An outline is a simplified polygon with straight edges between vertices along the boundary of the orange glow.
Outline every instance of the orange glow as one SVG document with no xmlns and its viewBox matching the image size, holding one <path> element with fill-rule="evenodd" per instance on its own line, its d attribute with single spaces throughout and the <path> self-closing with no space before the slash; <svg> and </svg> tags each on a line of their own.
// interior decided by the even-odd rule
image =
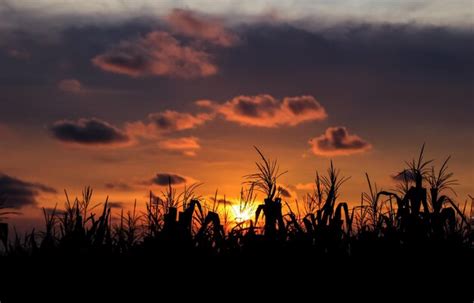
<svg viewBox="0 0 474 303">
<path fill-rule="evenodd" d="M 231 207 L 234 218 L 233 220 L 238 224 L 243 223 L 249 221 L 253 218 L 255 212 L 255 208 L 256 207 L 252 206 L 243 207 L 239 205 L 232 205 Z"/>
</svg>

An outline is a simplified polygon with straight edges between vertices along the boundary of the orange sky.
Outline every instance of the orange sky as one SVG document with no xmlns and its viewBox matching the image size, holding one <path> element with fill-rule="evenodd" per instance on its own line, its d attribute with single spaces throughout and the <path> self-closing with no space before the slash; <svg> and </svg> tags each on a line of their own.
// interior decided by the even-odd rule
<svg viewBox="0 0 474 303">
<path fill-rule="evenodd" d="M 316 170 L 324 174 L 332 159 L 342 175 L 352 177 L 342 188 L 340 200 L 359 204 L 361 192 L 367 190 L 365 172 L 384 190 L 396 187 L 391 177 L 405 168 L 404 161 L 417 157 L 421 144 L 426 143 L 425 159 L 435 159 L 436 168 L 451 154 L 449 166 L 458 181 L 455 200 L 460 203 L 474 193 L 473 90 L 472 32 L 460 19 L 459 5 L 451 4 L 451 15 L 438 14 L 439 6 L 427 4 L 412 16 L 420 22 L 410 22 L 400 17 L 407 8 L 400 4 L 398 17 L 381 10 L 387 21 L 361 14 L 343 14 L 337 5 L 326 11 L 328 22 L 321 21 L 310 5 L 303 15 L 304 4 L 293 11 L 280 10 L 283 4 L 277 5 L 271 17 L 261 9 L 234 12 L 228 7 L 220 6 L 211 13 L 172 7 L 168 4 L 161 14 L 134 13 L 135 18 L 125 18 L 118 6 L 108 19 L 98 20 L 89 6 L 80 7 L 74 13 L 60 5 L 50 15 L 41 7 L 14 6 L 18 17 L 14 21 L 0 6 L 0 106 L 0 192 L 14 197 L 10 203 L 24 214 L 11 220 L 32 227 L 27 218 L 40 218 L 42 207 L 63 206 L 65 188 L 74 198 L 88 184 L 95 189 L 95 202 L 108 199 L 130 207 L 135 199 L 143 207 L 150 189 L 159 194 L 163 179 L 172 174 L 178 187 L 195 182 L 203 183 L 196 192 L 205 197 L 216 192 L 231 198 L 239 195 L 245 175 L 254 172 L 258 156 L 252 146 L 258 146 L 269 158 L 278 159 L 282 171 L 289 171 L 278 181 L 294 194 L 287 202 L 301 199 L 305 191 L 300 189 L 314 180 Z"/>
</svg>

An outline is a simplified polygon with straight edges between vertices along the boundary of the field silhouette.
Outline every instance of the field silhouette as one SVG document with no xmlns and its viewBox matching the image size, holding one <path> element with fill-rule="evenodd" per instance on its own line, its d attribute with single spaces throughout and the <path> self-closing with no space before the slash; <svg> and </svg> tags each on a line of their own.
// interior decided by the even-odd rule
<svg viewBox="0 0 474 303">
<path fill-rule="evenodd" d="M 245 176 L 239 204 L 233 206 L 236 212 L 249 214 L 246 218 L 229 219 L 230 206 L 227 201 L 219 201 L 217 196 L 209 203 L 194 193 L 199 184 L 194 184 L 179 192 L 170 184 L 160 197 L 151 192 L 144 212 L 137 211 L 137 204 L 129 211 L 121 210 L 113 221 L 112 209 L 107 200 L 101 205 L 91 205 L 93 190 L 89 187 L 85 188 L 81 199 L 71 200 L 67 194 L 64 209 L 55 208 L 51 210 L 44 209 L 44 229 L 21 235 L 16 234 L 9 237 L 7 223 L 0 224 L 0 232 L 4 256 L 123 255 L 167 255 L 233 256 L 298 255 L 325 257 L 412 256 L 423 254 L 436 255 L 472 255 L 472 229 L 473 207 L 472 197 L 459 206 L 451 197 L 455 193 L 452 186 L 458 183 L 448 169 L 448 157 L 438 170 L 431 166 L 432 161 L 424 159 L 424 145 L 418 157 L 407 164 L 395 178 L 398 182 L 397 192 L 379 191 L 367 174 L 368 190 L 363 190 L 361 203 L 350 208 L 348 203 L 338 201 L 339 194 L 348 178 L 341 175 L 332 162 L 325 175 L 317 173 L 313 192 L 307 194 L 294 210 L 281 198 L 282 188 L 278 186 L 278 179 L 282 174 L 276 161 L 269 160 L 256 148 L 259 158 L 256 172 Z M 264 195 L 263 202 L 256 199 L 257 192 Z M 15 214 L 4 209 L 2 216 Z"/>
<path fill-rule="evenodd" d="M 394 179 L 399 180 L 396 191 L 380 191 L 366 173 L 367 187 L 362 193 L 360 204 L 352 206 L 337 199 L 347 179 L 331 162 L 325 174 L 316 173 L 314 189 L 292 207 L 284 201 L 283 190 L 277 183 L 282 174 L 276 161 L 269 160 L 256 148 L 259 159 L 254 173 L 245 176 L 238 204 L 231 205 L 216 194 L 210 202 L 194 193 L 199 184 L 194 184 L 179 191 L 170 184 L 159 196 L 151 192 L 144 211 L 139 211 L 136 202 L 130 210 L 115 210 L 108 201 L 97 205 L 92 204 L 93 189 L 87 186 L 80 197 L 71 201 L 67 193 L 64 208 L 43 209 L 44 228 L 21 235 L 15 233 L 9 237 L 7 223 L 0 223 L 0 233 L 3 250 L 0 257 L 1 279 L 0 299 L 4 302 L 26 302 L 30 293 L 13 291 L 18 285 L 38 286 L 37 298 L 53 301 L 61 298 L 46 290 L 54 280 L 60 290 L 84 283 L 96 285 L 117 277 L 130 289 L 154 289 L 158 280 L 161 291 L 175 286 L 179 280 L 186 284 L 190 298 L 195 298 L 191 289 L 197 292 L 211 284 L 215 291 L 229 289 L 228 279 L 247 285 L 239 291 L 266 301 L 290 289 L 293 299 L 310 294 L 316 284 L 318 290 L 330 289 L 335 283 L 346 290 L 337 295 L 340 300 L 367 299 L 367 293 L 361 290 L 370 286 L 371 292 L 379 290 L 386 296 L 388 292 L 382 290 L 394 284 L 393 296 L 402 300 L 408 297 L 425 301 L 432 296 L 447 295 L 453 303 L 462 298 L 469 302 L 472 297 L 468 278 L 462 278 L 471 273 L 473 256 L 473 197 L 459 205 L 450 196 L 455 194 L 452 186 L 458 184 L 448 169 L 448 157 L 437 171 L 430 160 L 424 160 L 424 145 L 417 158 L 409 162 Z M 261 283 L 273 286 L 266 292 L 258 292 L 250 286 L 258 275 Z M 102 287 L 98 292 L 107 298 L 118 294 Z M 75 299 L 90 300 L 89 292 L 75 293 Z M 21 214 L 2 208 L 1 217 Z M 148 298 L 146 290 L 133 295 L 136 302 L 141 294 Z M 258 199 L 257 192 L 264 195 L 263 201 Z M 230 211 L 239 214 L 231 220 Z M 276 282 L 284 289 L 273 288 Z M 421 285 L 429 285 L 429 292 Z M 57 279 L 61 274 L 67 279 Z"/>
</svg>

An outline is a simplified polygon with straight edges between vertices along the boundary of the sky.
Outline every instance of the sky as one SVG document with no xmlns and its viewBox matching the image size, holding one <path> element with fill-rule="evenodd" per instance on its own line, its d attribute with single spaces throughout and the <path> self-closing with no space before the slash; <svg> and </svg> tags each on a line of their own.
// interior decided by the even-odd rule
<svg viewBox="0 0 474 303">
<path fill-rule="evenodd" d="M 107 197 L 118 206 L 129 207 L 136 200 L 144 206 L 150 189 L 159 194 L 170 179 L 178 189 L 195 182 L 202 183 L 197 192 L 204 197 L 218 193 L 231 199 L 238 196 L 246 175 L 255 171 L 256 146 L 271 159 L 278 159 L 283 175 L 279 182 L 288 192 L 286 200 L 292 202 L 311 190 L 316 171 L 324 173 L 332 160 L 342 175 L 351 177 L 342 188 L 340 199 L 354 205 L 367 188 L 365 172 L 384 190 L 395 188 L 393 176 L 405 168 L 405 162 L 417 156 L 422 144 L 426 144 L 426 155 L 438 167 L 450 155 L 449 168 L 458 180 L 456 201 L 460 203 L 474 193 L 473 90 L 474 70 L 473 1 L 467 1 L 168 1 L 85 1 L 33 0 L 14 1 L 0 0 L 0 194 L 8 196 L 7 205 L 23 213 L 8 220 L 28 227 L 41 218 L 41 207 L 63 206 L 65 189 L 72 197 L 80 195 L 82 187 L 89 185 L 95 189 L 95 202 L 101 202 Z"/>
</svg>

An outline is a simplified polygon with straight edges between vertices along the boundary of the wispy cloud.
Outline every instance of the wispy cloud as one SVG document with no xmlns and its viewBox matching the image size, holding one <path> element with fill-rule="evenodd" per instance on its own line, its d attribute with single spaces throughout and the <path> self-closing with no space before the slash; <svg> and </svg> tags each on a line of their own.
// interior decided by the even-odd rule
<svg viewBox="0 0 474 303">
<path fill-rule="evenodd" d="M 81 92 L 83 88 L 81 83 L 79 80 L 75 79 L 63 79 L 58 82 L 58 89 L 65 92 L 72 93 L 79 93 Z"/>
<path fill-rule="evenodd" d="M 25 50 L 15 48 L 11 48 L 7 50 L 7 55 L 12 58 L 19 60 L 27 60 L 31 58 L 31 53 Z"/>
<path fill-rule="evenodd" d="M 315 185 L 314 182 L 310 182 L 308 183 L 300 183 L 296 184 L 296 189 L 299 190 L 310 190 L 314 189 Z"/>
<path fill-rule="evenodd" d="M 187 156 L 195 156 L 197 151 L 201 148 L 198 138 L 194 137 L 184 137 L 180 138 L 166 139 L 159 142 L 159 147 L 164 150 L 181 153 Z"/>
<path fill-rule="evenodd" d="M 122 191 L 132 191 L 134 188 L 134 186 L 126 182 L 122 181 L 117 181 L 119 182 L 110 182 L 105 184 L 105 187 L 108 189 Z"/>
</svg>

